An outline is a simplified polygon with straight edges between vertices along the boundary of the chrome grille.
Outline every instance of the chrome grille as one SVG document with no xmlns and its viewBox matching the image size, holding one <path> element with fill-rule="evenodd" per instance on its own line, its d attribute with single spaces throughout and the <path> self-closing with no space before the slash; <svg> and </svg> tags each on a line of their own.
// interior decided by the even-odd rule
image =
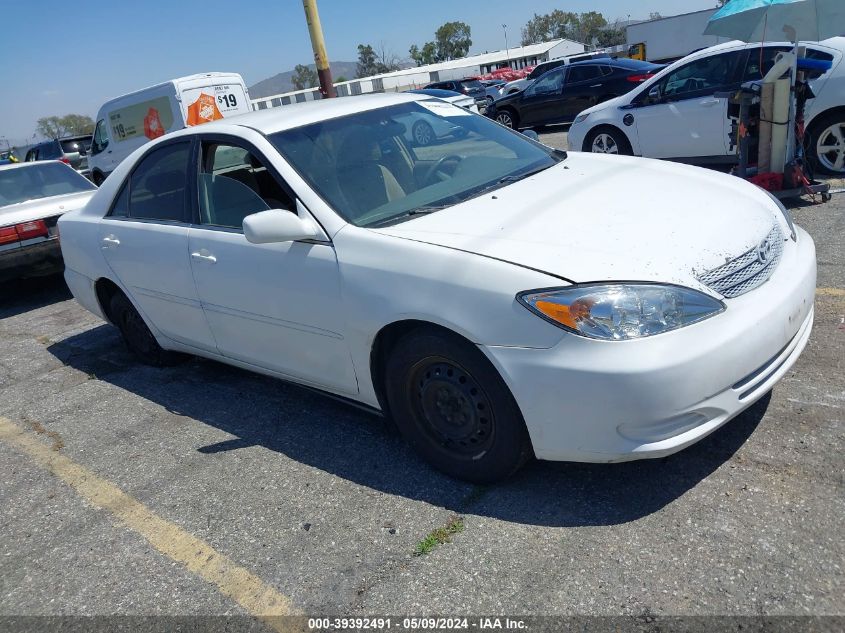
<svg viewBox="0 0 845 633">
<path fill-rule="evenodd" d="M 753 248 L 725 264 L 698 276 L 700 282 L 727 298 L 733 298 L 741 295 L 759 286 L 769 279 L 778 265 L 783 253 L 784 237 L 777 223 L 765 238 L 771 246 L 768 259 L 764 262 L 758 256 L 759 246 Z"/>
</svg>

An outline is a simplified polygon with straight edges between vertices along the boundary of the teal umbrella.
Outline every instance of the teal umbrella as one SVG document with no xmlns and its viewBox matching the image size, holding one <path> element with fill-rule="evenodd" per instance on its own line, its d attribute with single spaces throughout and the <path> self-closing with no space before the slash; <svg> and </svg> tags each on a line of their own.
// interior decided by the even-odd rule
<svg viewBox="0 0 845 633">
<path fill-rule="evenodd" d="M 845 35 L 845 0 L 730 0 L 711 17 L 704 33 L 710 35 L 727 37 L 748 42 L 777 41 L 817 41 L 840 35 Z"/>
</svg>

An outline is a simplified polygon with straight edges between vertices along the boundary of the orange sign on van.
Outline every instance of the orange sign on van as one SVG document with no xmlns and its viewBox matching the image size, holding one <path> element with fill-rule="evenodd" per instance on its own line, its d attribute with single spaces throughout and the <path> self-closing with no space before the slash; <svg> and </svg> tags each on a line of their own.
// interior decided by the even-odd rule
<svg viewBox="0 0 845 633">
<path fill-rule="evenodd" d="M 144 118 L 143 123 L 145 136 L 151 140 L 159 137 L 165 134 L 165 130 L 160 117 L 159 111 L 152 107 L 150 107 L 147 114 Z"/>
<path fill-rule="evenodd" d="M 191 126 L 209 122 L 215 120 L 222 119 L 223 116 L 217 106 L 214 97 L 205 93 L 201 93 L 195 102 L 188 106 L 188 114 L 186 123 Z"/>
</svg>

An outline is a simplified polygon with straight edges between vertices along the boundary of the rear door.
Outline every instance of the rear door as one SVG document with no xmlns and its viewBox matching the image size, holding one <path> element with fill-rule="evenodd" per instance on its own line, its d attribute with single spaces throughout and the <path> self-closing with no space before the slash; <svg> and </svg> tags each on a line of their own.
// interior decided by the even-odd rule
<svg viewBox="0 0 845 633">
<path fill-rule="evenodd" d="M 558 113 L 560 120 L 571 121 L 582 111 L 595 104 L 599 96 L 603 93 L 605 84 L 608 79 L 598 64 L 583 64 L 569 66 L 569 70 L 562 93 L 560 106 Z"/>
<path fill-rule="evenodd" d="M 188 228 L 191 212 L 189 205 L 188 169 L 192 148 L 191 141 L 179 141 L 158 146 L 141 160 L 124 183 L 109 214 L 100 221 L 99 230 L 100 247 L 108 264 L 144 316 L 164 335 L 176 341 L 213 352 L 217 349 L 201 307 L 192 275 L 188 249 Z"/>
</svg>

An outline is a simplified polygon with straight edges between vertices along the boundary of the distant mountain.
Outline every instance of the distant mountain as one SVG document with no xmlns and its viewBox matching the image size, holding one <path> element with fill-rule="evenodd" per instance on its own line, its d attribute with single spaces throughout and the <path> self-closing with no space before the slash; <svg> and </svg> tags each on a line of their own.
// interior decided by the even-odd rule
<svg viewBox="0 0 845 633">
<path fill-rule="evenodd" d="M 292 84 L 291 79 L 294 74 L 294 70 L 289 70 L 258 82 L 249 88 L 251 99 L 257 99 L 292 91 L 296 89 Z M 334 81 L 339 77 L 344 77 L 348 80 L 355 78 L 357 71 L 357 62 L 330 62 L 331 71 Z M 316 65 L 312 64 L 308 66 L 314 70 Z"/>
</svg>

